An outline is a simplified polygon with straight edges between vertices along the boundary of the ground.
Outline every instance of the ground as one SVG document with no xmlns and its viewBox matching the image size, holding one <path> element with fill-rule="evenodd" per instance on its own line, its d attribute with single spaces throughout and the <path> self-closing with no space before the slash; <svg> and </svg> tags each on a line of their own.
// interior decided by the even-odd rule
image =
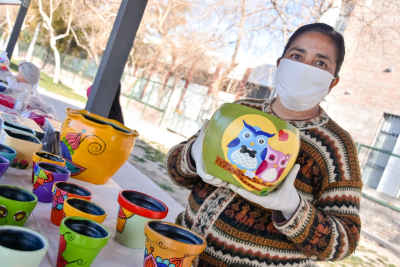
<svg viewBox="0 0 400 267">
<path fill-rule="evenodd" d="M 400 266 L 400 258 L 395 255 L 387 250 L 383 247 L 376 243 L 368 239 L 361 235 L 361 239 L 355 253 L 341 261 L 337 262 L 319 262 L 318 265 L 322 267 L 334 266 L 353 267 L 353 266 L 358 267 L 393 267 Z"/>
<path fill-rule="evenodd" d="M 154 130 L 154 125 L 147 125 L 142 122 L 136 121 L 137 128 L 141 124 L 142 129 L 137 129 L 141 132 L 145 133 L 135 140 L 137 140 L 133 151 L 129 159 L 129 162 L 151 179 L 173 198 L 183 206 L 186 206 L 189 190 L 176 185 L 170 180 L 164 166 L 164 158 L 171 146 L 171 136 L 161 132 L 166 130 L 157 128 L 159 132 L 166 138 L 162 139 L 159 138 L 160 133 L 154 135 L 150 135 Z M 400 266 L 400 258 L 383 247 L 376 243 L 362 236 L 355 253 L 343 260 L 338 262 L 321 262 L 317 263 L 322 267 L 335 266 L 340 266 L 347 267 L 354 266 L 358 267 L 381 266 L 391 267 Z M 56 109 L 59 108 L 58 115 L 61 120 L 66 116 L 61 111 L 65 109 L 64 105 L 68 106 L 74 103 L 79 108 L 86 99 L 77 98 L 72 89 L 60 84 L 54 86 L 50 77 L 42 73 L 40 85 L 46 90 L 79 101 L 58 101 Z M 55 101 L 51 93 L 50 95 L 42 96 L 45 101 Z M 128 116 L 128 112 L 125 112 L 126 121 L 134 120 Z M 152 136 L 152 141 L 141 136 Z M 13 67 L 16 69 L 15 62 Z M 181 141 L 173 141 L 177 143 Z M 146 134 L 145 129 L 148 129 Z"/>
<path fill-rule="evenodd" d="M 178 202 L 183 206 L 186 206 L 187 200 L 190 192 L 186 189 L 175 184 L 174 184 L 168 176 L 166 170 L 164 166 L 164 159 L 166 154 L 168 150 L 164 145 L 160 144 L 147 140 L 142 137 L 138 137 L 135 142 L 135 146 L 133 151 L 129 159 L 130 164 L 131 163 L 143 173 L 153 180 L 157 184 L 169 194 Z"/>
</svg>

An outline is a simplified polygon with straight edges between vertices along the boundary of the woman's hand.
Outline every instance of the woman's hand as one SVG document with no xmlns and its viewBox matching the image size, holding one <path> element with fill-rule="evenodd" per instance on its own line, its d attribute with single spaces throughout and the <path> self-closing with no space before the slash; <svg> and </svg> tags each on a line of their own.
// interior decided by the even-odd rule
<svg viewBox="0 0 400 267">
<path fill-rule="evenodd" d="M 248 191 L 231 184 L 229 186 L 231 190 L 235 192 L 242 197 L 267 209 L 269 209 L 281 211 L 285 219 L 289 219 L 296 211 L 300 203 L 300 198 L 294 186 L 294 182 L 296 178 L 298 172 L 300 168 L 300 164 L 295 164 L 283 183 L 280 188 L 272 192 L 265 196 L 259 196 Z"/>
<path fill-rule="evenodd" d="M 222 187 L 227 185 L 227 182 L 224 181 L 218 178 L 206 173 L 204 167 L 203 153 L 202 151 L 205 131 L 208 124 L 209 120 L 205 120 L 203 124 L 199 135 L 196 140 L 193 144 L 190 152 L 192 157 L 196 163 L 196 168 L 197 174 L 201 177 L 203 181 L 214 186 L 218 187 Z"/>
</svg>

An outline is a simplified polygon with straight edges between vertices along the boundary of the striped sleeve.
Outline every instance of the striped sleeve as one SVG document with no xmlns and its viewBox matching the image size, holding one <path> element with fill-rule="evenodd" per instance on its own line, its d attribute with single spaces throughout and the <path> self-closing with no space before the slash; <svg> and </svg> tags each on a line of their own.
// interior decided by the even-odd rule
<svg viewBox="0 0 400 267">
<path fill-rule="evenodd" d="M 354 252 L 360 237 L 361 222 L 359 214 L 362 184 L 356 148 L 349 134 L 343 130 L 339 130 L 332 121 L 323 129 L 319 129 L 306 133 L 313 137 L 318 136 L 317 140 L 326 147 L 325 156 L 326 162 L 330 162 L 323 171 L 319 170 L 314 172 L 321 174 L 321 189 L 314 193 L 315 198 L 311 201 L 306 194 L 297 188 L 300 194 L 301 201 L 298 209 L 290 219 L 281 223 L 275 222 L 275 227 L 296 244 L 302 253 L 317 260 L 337 261 L 342 259 Z M 305 174 L 300 171 L 295 183 L 306 180 Z M 323 162 L 322 158 L 319 163 Z"/>
<path fill-rule="evenodd" d="M 190 138 L 190 139 L 175 146 L 167 153 L 165 161 L 165 165 L 168 174 L 172 181 L 176 184 L 190 189 L 202 179 L 196 173 L 188 166 L 192 165 L 189 163 L 190 154 L 189 156 L 191 146 L 197 138 L 198 133 Z"/>
</svg>

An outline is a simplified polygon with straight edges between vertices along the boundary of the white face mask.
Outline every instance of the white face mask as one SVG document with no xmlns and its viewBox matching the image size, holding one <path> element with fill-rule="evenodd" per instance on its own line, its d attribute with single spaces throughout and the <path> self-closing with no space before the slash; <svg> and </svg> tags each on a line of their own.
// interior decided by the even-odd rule
<svg viewBox="0 0 400 267">
<path fill-rule="evenodd" d="M 328 95 L 330 86 L 334 77 L 331 73 L 315 67 L 288 59 L 281 59 L 275 75 L 275 86 L 280 99 L 283 105 L 288 109 L 294 111 L 303 111 L 308 110 L 318 105 L 323 98 Z"/>
</svg>

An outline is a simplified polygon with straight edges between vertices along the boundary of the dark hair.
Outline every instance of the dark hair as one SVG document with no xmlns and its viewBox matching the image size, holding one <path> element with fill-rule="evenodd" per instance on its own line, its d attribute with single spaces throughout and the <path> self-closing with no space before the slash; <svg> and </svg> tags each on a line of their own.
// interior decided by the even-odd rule
<svg viewBox="0 0 400 267">
<path fill-rule="evenodd" d="M 111 119 L 113 119 L 121 123 L 122 124 L 124 124 L 124 120 L 120 103 L 120 99 L 121 87 L 121 83 L 119 83 L 115 97 L 112 104 L 108 118 Z"/>
<path fill-rule="evenodd" d="M 344 40 L 343 36 L 332 27 L 326 24 L 322 23 L 315 23 L 313 24 L 308 24 L 300 27 L 292 34 L 287 43 L 283 52 L 282 57 L 283 57 L 287 50 L 298 37 L 305 33 L 310 32 L 318 32 L 323 34 L 330 38 L 335 45 L 337 50 L 336 67 L 335 72 L 335 76 L 337 77 L 343 63 L 345 54 L 345 47 Z"/>
</svg>

